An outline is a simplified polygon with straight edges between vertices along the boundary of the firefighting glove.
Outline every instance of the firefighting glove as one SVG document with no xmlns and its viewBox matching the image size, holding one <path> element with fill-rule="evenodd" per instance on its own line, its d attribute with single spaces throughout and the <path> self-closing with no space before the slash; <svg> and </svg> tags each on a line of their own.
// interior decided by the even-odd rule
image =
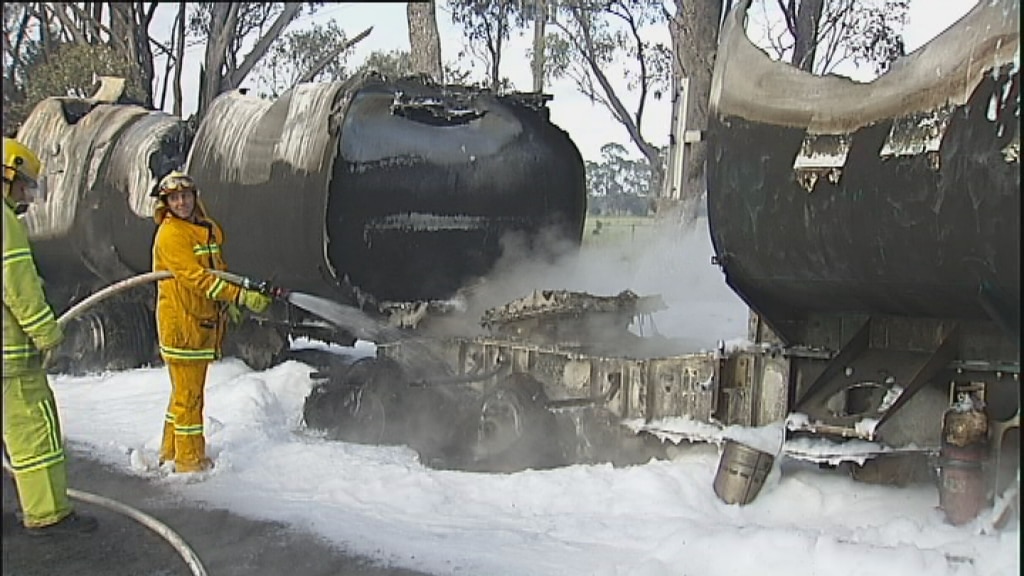
<svg viewBox="0 0 1024 576">
<path fill-rule="evenodd" d="M 243 318 L 244 312 L 238 305 L 232 303 L 227 305 L 226 310 L 227 315 L 231 324 L 236 325 L 240 324 Z"/>
<path fill-rule="evenodd" d="M 263 312 L 268 308 L 272 301 L 270 297 L 258 292 L 250 290 L 242 289 L 237 299 L 237 303 L 258 314 Z"/>
</svg>

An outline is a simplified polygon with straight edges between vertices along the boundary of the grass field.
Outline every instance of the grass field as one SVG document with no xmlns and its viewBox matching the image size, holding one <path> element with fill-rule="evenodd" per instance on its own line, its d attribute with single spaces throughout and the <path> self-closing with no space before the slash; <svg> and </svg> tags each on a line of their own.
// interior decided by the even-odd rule
<svg viewBox="0 0 1024 576">
<path fill-rule="evenodd" d="M 617 216 L 598 216 L 588 215 L 585 223 L 583 245 L 595 245 L 626 244 L 649 241 L 654 234 L 655 217 Z"/>
</svg>

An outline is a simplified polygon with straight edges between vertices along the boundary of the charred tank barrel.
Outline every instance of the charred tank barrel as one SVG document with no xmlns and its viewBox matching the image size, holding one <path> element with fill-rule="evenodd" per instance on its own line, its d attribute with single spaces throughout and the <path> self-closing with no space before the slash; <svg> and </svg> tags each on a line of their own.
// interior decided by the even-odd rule
<svg viewBox="0 0 1024 576">
<path fill-rule="evenodd" d="M 585 212 L 585 180 L 581 156 L 567 135 L 549 122 L 542 102 L 526 95 L 502 97 L 462 88 L 433 86 L 414 79 L 388 82 L 372 74 L 341 83 L 298 86 L 273 103 L 231 92 L 216 99 L 198 131 L 188 168 L 200 187 L 201 197 L 225 228 L 233 268 L 249 275 L 287 279 L 290 288 L 337 298 L 367 293 L 379 301 L 447 298 L 469 278 L 486 273 L 501 254 L 502 241 L 511 233 L 523 233 L 527 240 L 539 238 L 545 229 L 579 244 Z"/>
<path fill-rule="evenodd" d="M 496 97 L 486 93 L 450 88 L 444 90 L 407 80 L 392 84 L 368 83 L 354 95 L 341 128 L 340 155 L 334 167 L 334 188 L 344 192 L 331 195 L 328 203 L 329 259 L 360 288 L 385 300 L 432 299 L 452 293 L 470 277 L 485 274 L 500 255 L 502 236 L 519 231 L 526 239 L 536 238 L 545 228 L 563 238 L 579 241 L 585 209 L 585 178 L 579 153 L 568 138 L 539 112 L 515 96 Z"/>
<path fill-rule="evenodd" d="M 890 71 L 871 83 L 859 84 L 837 76 L 816 77 L 767 58 L 744 36 L 741 11 L 730 15 L 723 31 L 712 89 L 708 160 L 708 209 L 712 239 L 729 284 L 769 321 L 783 322 L 816 314 L 884 314 L 915 317 L 1018 322 L 1020 304 L 1019 1 L 981 2 L 964 19 L 918 51 L 895 63 Z"/>
<path fill-rule="evenodd" d="M 151 218 L 154 205 L 149 193 L 163 174 L 184 163 L 192 137 L 184 122 L 165 113 L 151 111 L 139 106 L 76 98 L 49 98 L 38 104 L 19 131 L 18 138 L 40 154 L 48 198 L 44 204 L 31 207 L 25 216 L 40 271 L 50 286 L 100 286 L 148 269 L 154 225 Z"/>
</svg>

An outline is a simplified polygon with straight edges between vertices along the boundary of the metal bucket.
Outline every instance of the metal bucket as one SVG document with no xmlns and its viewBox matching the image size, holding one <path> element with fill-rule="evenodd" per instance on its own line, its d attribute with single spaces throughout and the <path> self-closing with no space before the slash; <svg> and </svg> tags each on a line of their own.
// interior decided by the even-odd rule
<svg viewBox="0 0 1024 576">
<path fill-rule="evenodd" d="M 714 492 L 724 503 L 744 505 L 754 500 L 760 491 L 773 464 L 774 456 L 727 438 L 714 481 Z"/>
</svg>

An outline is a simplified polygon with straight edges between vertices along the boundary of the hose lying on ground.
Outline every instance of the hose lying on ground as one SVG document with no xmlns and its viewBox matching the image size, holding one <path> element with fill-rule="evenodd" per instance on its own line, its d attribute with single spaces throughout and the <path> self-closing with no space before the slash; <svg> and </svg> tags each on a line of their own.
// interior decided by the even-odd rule
<svg viewBox="0 0 1024 576">
<path fill-rule="evenodd" d="M 166 540 L 179 554 L 184 560 L 194 576 L 207 576 L 207 572 L 196 554 L 184 540 L 169 527 L 158 520 L 138 510 L 118 501 L 87 492 L 69 488 L 67 489 L 69 497 L 107 509 L 137 521 L 145 526 Z M 14 472 L 4 457 L 3 469 L 13 477 Z"/>
<path fill-rule="evenodd" d="M 207 572 L 196 554 L 183 538 L 166 525 L 152 517 L 138 510 L 118 501 L 83 491 L 69 488 L 68 495 L 72 498 L 108 509 L 134 520 L 151 530 L 168 542 L 184 560 L 194 576 L 207 576 Z M 171 277 L 171 273 L 167 271 L 157 271 L 140 274 L 117 282 L 100 290 L 74 305 L 58 318 L 57 322 L 63 326 L 93 305 L 121 291 L 150 282 Z M 4 470 L 13 476 L 15 474 L 4 457 Z"/>
<path fill-rule="evenodd" d="M 186 542 L 175 532 L 165 524 L 146 514 L 121 502 L 91 493 L 69 488 L 68 493 L 70 497 L 114 511 L 137 521 L 162 537 L 173 546 L 189 567 L 194 576 L 206 576 L 207 572 L 196 554 Z"/>
<path fill-rule="evenodd" d="M 166 525 L 140 511 L 115 500 L 69 488 L 68 493 L 70 497 L 100 506 L 121 514 L 137 521 L 164 538 L 180 554 L 195 576 L 206 576 L 207 573 L 195 553 L 183 539 Z M 65 311 L 56 321 L 63 327 L 90 307 L 115 294 L 134 287 L 172 277 L 172 273 L 166 270 L 143 273 L 114 283 L 92 294 Z M 245 278 L 225 271 L 209 270 L 214 274 L 230 282 L 238 283 L 249 282 Z M 13 475 L 13 472 L 5 459 L 3 468 Z"/>
</svg>

